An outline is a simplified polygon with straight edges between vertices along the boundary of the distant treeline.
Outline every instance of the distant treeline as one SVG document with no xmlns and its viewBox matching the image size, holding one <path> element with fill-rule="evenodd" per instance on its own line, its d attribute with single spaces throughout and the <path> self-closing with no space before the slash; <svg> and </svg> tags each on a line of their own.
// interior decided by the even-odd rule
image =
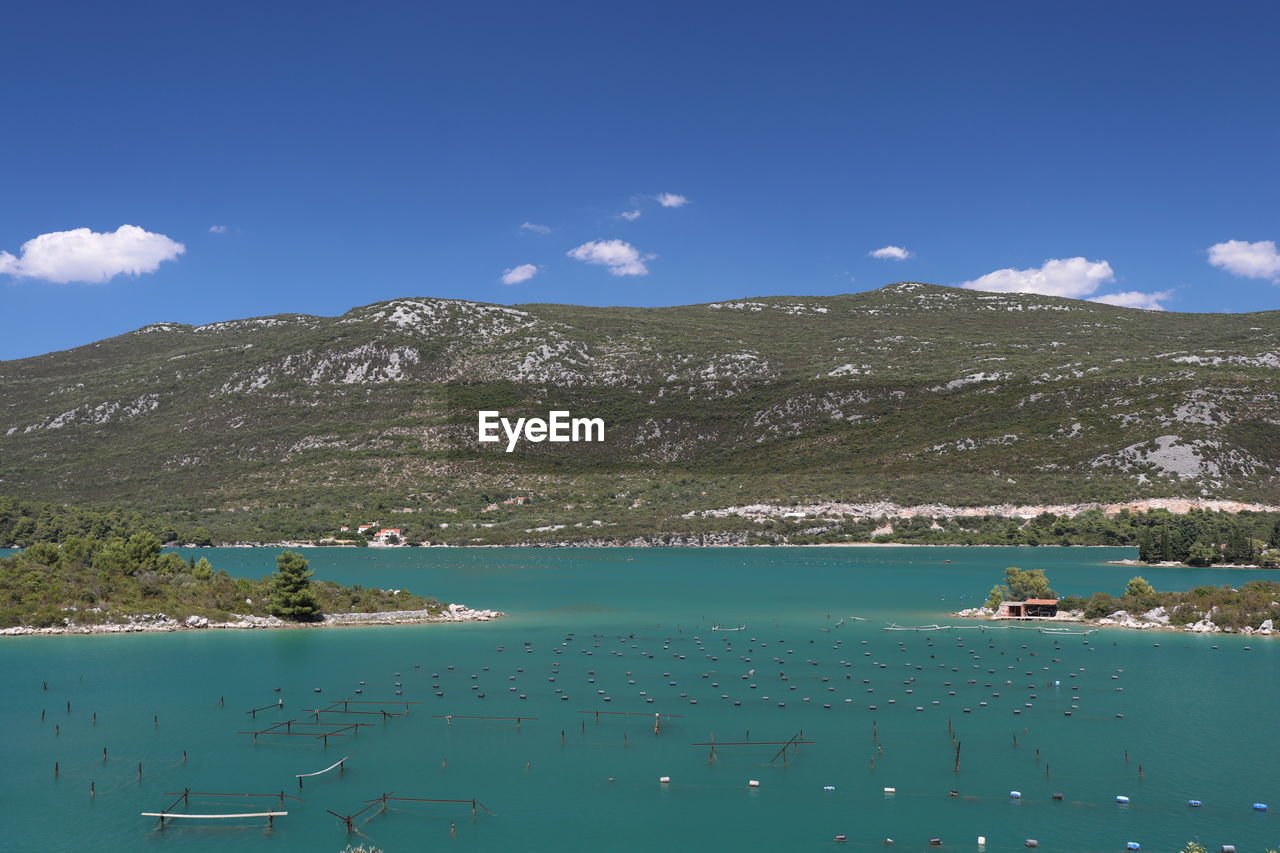
<svg viewBox="0 0 1280 853">
<path fill-rule="evenodd" d="M 1176 561 L 1199 565 L 1230 563 L 1280 565 L 1280 513 L 1262 512 L 1231 513 L 1200 509 L 1177 515 L 1161 509 L 1136 514 L 1126 510 L 1109 517 L 1100 510 L 1089 510 L 1074 516 L 1060 516 L 1046 512 L 1028 521 L 998 516 L 955 518 L 922 517 L 893 521 L 893 534 L 871 535 L 874 528 L 885 521 L 862 523 L 866 540 L 926 544 L 995 545 L 1102 545 L 1139 547 L 1139 559 L 1145 562 Z"/>
<path fill-rule="evenodd" d="M 212 545 L 214 540 L 208 530 L 198 526 L 179 527 L 171 523 L 145 518 L 136 511 L 115 508 L 107 509 L 22 500 L 0 496 L 0 547 L 24 548 L 37 543 L 60 543 L 72 537 L 82 537 L 99 541 L 114 537 L 128 537 L 137 532 L 148 532 L 165 542 L 180 542 L 185 544 Z"/>
<path fill-rule="evenodd" d="M 1046 512 L 1029 520 L 997 515 L 956 517 L 934 516 L 862 518 L 695 518 L 628 517 L 598 524 L 599 508 L 566 508 L 563 501 L 540 500 L 524 506 L 487 494 L 477 494 L 475 502 L 463 502 L 441 518 L 381 509 L 342 519 L 350 527 L 366 514 L 381 520 L 381 526 L 401 528 L 400 541 L 413 544 L 425 541 L 456 545 L 556 544 L 563 542 L 617 543 L 670 536 L 721 545 L 717 537 L 747 544 L 812 544 L 866 542 L 953 545 L 1129 546 L 1139 548 L 1139 558 L 1147 562 L 1176 561 L 1199 565 L 1222 563 L 1280 565 L 1280 513 L 1195 510 L 1181 515 L 1158 509 L 1139 513 L 1124 510 L 1111 517 L 1096 509 L 1066 516 Z M 202 545 L 289 540 L 367 543 L 368 536 L 342 530 L 331 514 L 300 509 L 249 511 L 145 517 L 132 510 L 83 507 L 0 498 L 0 547 L 25 547 L 38 542 L 61 542 L 71 535 L 99 539 L 145 531 L 166 542 Z"/>
</svg>

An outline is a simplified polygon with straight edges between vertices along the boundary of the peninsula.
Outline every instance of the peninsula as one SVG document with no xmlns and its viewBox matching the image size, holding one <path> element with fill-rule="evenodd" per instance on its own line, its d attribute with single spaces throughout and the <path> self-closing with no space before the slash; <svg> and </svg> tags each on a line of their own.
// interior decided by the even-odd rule
<svg viewBox="0 0 1280 853">
<path fill-rule="evenodd" d="M 415 595 L 406 590 L 386 590 L 312 580 L 308 562 L 297 552 L 285 551 L 278 555 L 276 573 L 261 579 L 235 578 L 214 568 L 206 558 L 185 560 L 174 552 L 163 552 L 159 539 L 145 531 L 101 539 L 70 536 L 60 544 L 38 543 L 0 561 L 0 636 L 83 633 L 122 633 L 203 629 L 246 629 L 486 621 L 505 615 L 493 610 L 476 610 Z"/>
<path fill-rule="evenodd" d="M 1185 592 L 1158 592 L 1141 576 L 1131 577 L 1120 596 L 1097 592 L 1088 597 L 1057 597 L 1043 571 L 1010 567 L 1005 570 L 1005 582 L 993 587 L 984 606 L 959 611 L 955 616 L 1001 621 L 1023 621 L 1033 624 L 1067 622 L 1083 623 L 1098 627 L 1175 630 L 1193 633 L 1232 633 L 1267 636 L 1274 635 L 1280 622 L 1280 581 L 1252 581 L 1239 587 L 1202 585 Z"/>
</svg>

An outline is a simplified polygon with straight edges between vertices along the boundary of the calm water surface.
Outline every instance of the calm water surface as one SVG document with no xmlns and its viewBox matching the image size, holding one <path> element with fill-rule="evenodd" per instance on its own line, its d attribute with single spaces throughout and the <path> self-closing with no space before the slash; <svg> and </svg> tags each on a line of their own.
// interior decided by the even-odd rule
<svg viewBox="0 0 1280 853">
<path fill-rule="evenodd" d="M 1007 565 L 1046 569 L 1059 594 L 1119 593 L 1133 570 L 1104 562 L 1134 555 L 1130 549 L 762 548 L 756 549 L 308 550 L 318 578 L 419 592 L 513 614 L 498 623 L 310 630 L 195 632 L 153 635 L 9 638 L 0 643 L 5 770 L 0 776 L 9 850 L 333 850 L 363 841 L 393 852 L 445 845 L 455 850 L 818 850 L 925 849 L 933 836 L 950 849 L 1022 850 L 1030 837 L 1045 851 L 1116 851 L 1137 840 L 1144 850 L 1178 850 L 1190 838 L 1253 852 L 1280 845 L 1280 814 L 1254 812 L 1252 802 L 1280 805 L 1276 776 L 1277 640 L 1118 631 L 1055 638 L 1032 630 L 887 632 L 885 624 L 954 623 L 947 613 L 979 602 Z M 157 824 L 138 812 L 161 810 L 183 791 L 293 794 L 272 830 L 261 820 Z M 373 710 L 415 701 L 406 716 L 322 714 L 336 729 L 354 720 L 373 724 L 330 739 L 239 734 L 289 720 L 316 721 L 307 711 L 348 697 L 371 701 Z M 1271 576 L 1251 570 L 1143 569 L 1159 590 Z M 268 574 L 275 551 L 208 548 L 199 552 L 235 575 Z M 391 802 L 357 817 L 353 836 L 326 809 L 348 816 L 387 791 L 402 797 L 478 800 L 496 813 L 472 816 L 469 804 Z M 278 800 L 192 796 L 186 812 L 215 813 L 279 809 Z M 347 769 L 297 784 L 295 774 L 318 771 L 347 756 Z M 801 733 L 811 742 L 774 760 L 777 745 Z M 245 714 L 282 698 L 285 708 Z M 652 714 L 668 714 L 655 736 Z M 722 742 L 712 762 L 707 741 Z"/>
</svg>

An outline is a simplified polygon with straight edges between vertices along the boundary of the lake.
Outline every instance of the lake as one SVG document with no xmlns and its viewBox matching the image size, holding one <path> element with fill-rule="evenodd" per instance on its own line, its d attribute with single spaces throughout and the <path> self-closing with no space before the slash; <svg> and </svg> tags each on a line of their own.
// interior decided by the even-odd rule
<svg viewBox="0 0 1280 853">
<path fill-rule="evenodd" d="M 443 844 L 457 850 L 814 850 L 927 849 L 935 836 L 948 848 L 1014 851 L 1036 838 L 1042 851 L 1178 850 L 1190 839 L 1252 851 L 1280 845 L 1279 815 L 1253 810 L 1253 802 L 1280 806 L 1275 773 L 1280 756 L 1272 726 L 1280 696 L 1276 639 L 1111 630 L 1057 637 L 1030 630 L 988 630 L 947 614 L 980 603 L 1008 565 L 1045 569 L 1058 594 L 1120 593 L 1134 569 L 1105 562 L 1134 556 L 1134 548 L 878 548 L 691 549 L 305 549 L 319 579 L 395 588 L 512 614 L 488 624 L 9 638 L 0 643 L 5 770 L 0 779 L 10 849 L 339 851 L 358 842 L 395 852 Z M 1140 572 L 1161 591 L 1274 577 L 1263 570 L 1144 568 Z M 277 552 L 263 549 L 199 549 L 216 567 L 238 575 L 267 575 Z M 171 810 L 195 813 L 289 811 L 275 820 L 157 822 L 138 813 L 164 810 L 184 788 L 197 793 Z M 389 791 L 395 797 L 466 802 L 386 801 L 353 818 L 350 836 L 341 820 Z M 885 631 L 890 625 L 961 624 L 974 630 Z M 292 735 L 249 735 L 293 719 Z M 293 799 L 204 795 L 284 792 Z M 343 770 L 297 780 L 347 757 Z"/>
</svg>

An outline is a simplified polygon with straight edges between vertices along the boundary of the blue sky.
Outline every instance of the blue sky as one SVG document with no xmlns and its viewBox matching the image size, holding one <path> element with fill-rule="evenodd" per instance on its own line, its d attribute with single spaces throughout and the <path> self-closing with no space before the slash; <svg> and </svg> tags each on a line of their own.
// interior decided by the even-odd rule
<svg viewBox="0 0 1280 853">
<path fill-rule="evenodd" d="M 1099 297 L 1183 312 L 1280 309 L 1280 112 L 1276 108 L 1280 4 L 879 2 L 798 3 L 236 3 L 11 3 L 0 38 L 0 86 L 6 107 L 0 147 L 0 292 L 5 324 L 0 360 L 70 347 L 162 320 L 194 323 L 282 312 L 335 314 L 359 304 L 414 294 L 502 302 L 669 305 L 746 296 L 856 292 L 904 279 Z M 888 246 L 906 250 L 904 259 L 869 254 Z"/>
</svg>

